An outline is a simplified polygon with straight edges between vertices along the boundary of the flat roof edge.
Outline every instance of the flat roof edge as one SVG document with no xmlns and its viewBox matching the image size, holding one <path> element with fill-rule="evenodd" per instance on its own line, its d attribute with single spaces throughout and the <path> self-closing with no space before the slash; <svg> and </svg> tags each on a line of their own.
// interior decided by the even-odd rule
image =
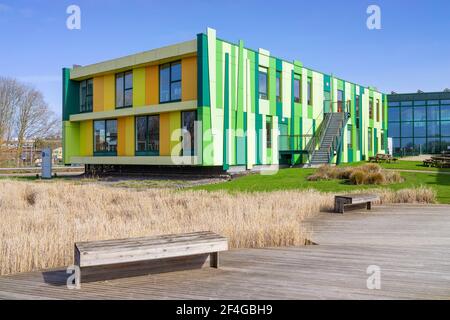
<svg viewBox="0 0 450 320">
<path fill-rule="evenodd" d="M 70 79 L 75 80 L 80 80 L 92 76 L 106 73 L 117 70 L 118 71 L 136 66 L 148 64 L 173 57 L 191 55 L 197 53 L 197 40 L 195 39 L 175 44 L 134 54 L 93 64 L 73 68 L 70 73 Z"/>
</svg>

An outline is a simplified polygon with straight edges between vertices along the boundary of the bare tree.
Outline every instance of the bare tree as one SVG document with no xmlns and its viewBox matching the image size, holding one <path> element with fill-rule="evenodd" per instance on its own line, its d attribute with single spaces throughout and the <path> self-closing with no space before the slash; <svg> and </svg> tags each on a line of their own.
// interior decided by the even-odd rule
<svg viewBox="0 0 450 320">
<path fill-rule="evenodd" d="M 14 127 L 14 119 L 15 113 L 17 106 L 22 99 L 24 92 L 24 88 L 22 84 L 13 79 L 9 78 L 0 77 L 0 147 L 6 139 L 6 141 L 11 139 Z"/>
<path fill-rule="evenodd" d="M 24 142 L 29 139 L 42 138 L 50 135 L 54 135 L 57 131 L 59 126 L 59 122 L 55 117 L 53 113 L 49 110 L 48 106 L 44 100 L 42 93 L 29 86 L 24 85 L 23 88 L 24 91 L 18 104 L 17 105 L 15 120 L 15 132 L 18 141 L 16 157 L 18 165 L 23 151 Z"/>
</svg>

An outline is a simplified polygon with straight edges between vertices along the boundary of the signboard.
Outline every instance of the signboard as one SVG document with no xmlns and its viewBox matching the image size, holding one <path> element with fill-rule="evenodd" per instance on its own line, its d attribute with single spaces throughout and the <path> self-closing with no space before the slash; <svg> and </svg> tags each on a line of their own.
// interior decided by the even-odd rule
<svg viewBox="0 0 450 320">
<path fill-rule="evenodd" d="M 41 167 L 41 177 L 45 179 L 51 179 L 52 175 L 52 151 L 50 148 L 46 148 L 42 150 L 42 155 L 41 153 L 42 158 Z"/>
</svg>

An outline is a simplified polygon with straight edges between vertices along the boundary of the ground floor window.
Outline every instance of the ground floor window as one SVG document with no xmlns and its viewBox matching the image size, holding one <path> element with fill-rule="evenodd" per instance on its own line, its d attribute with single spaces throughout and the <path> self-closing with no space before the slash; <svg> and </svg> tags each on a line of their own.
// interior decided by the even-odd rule
<svg viewBox="0 0 450 320">
<path fill-rule="evenodd" d="M 151 115 L 147 116 L 140 116 L 136 117 L 136 155 L 140 155 L 155 156 L 159 155 L 159 115 Z"/>
<path fill-rule="evenodd" d="M 372 133 L 372 128 L 368 128 L 368 151 L 371 152 L 373 151 L 373 145 L 372 138 L 373 140 Z"/>
<path fill-rule="evenodd" d="M 352 125 L 347 125 L 347 147 L 348 149 L 352 149 L 353 148 L 352 141 Z"/>
<path fill-rule="evenodd" d="M 195 129 L 196 111 L 185 111 L 181 113 L 181 127 L 183 130 L 183 140 L 184 138 L 184 137 L 189 138 L 189 141 L 183 141 L 183 155 L 194 155 L 195 145 Z"/>
<path fill-rule="evenodd" d="M 116 155 L 117 151 L 117 122 L 116 118 L 111 120 L 98 120 L 94 121 L 94 155 Z"/>
<path fill-rule="evenodd" d="M 272 117 L 270 116 L 266 116 L 266 147 L 268 148 L 272 148 Z"/>
<path fill-rule="evenodd" d="M 381 149 L 384 150 L 385 150 L 385 135 L 383 130 L 381 133 Z"/>
</svg>

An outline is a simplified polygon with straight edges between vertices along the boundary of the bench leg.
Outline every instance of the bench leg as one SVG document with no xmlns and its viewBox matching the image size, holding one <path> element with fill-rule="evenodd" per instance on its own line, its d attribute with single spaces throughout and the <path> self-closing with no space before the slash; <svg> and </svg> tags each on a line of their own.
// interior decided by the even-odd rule
<svg viewBox="0 0 450 320">
<path fill-rule="evenodd" d="M 219 268 L 219 252 L 215 252 L 210 254 L 210 267 L 215 268 Z"/>
<path fill-rule="evenodd" d="M 367 210 L 371 210 L 371 202 L 367 202 Z"/>
<path fill-rule="evenodd" d="M 344 208 L 345 202 L 342 200 L 335 199 L 334 210 L 335 213 L 338 213 L 343 214 L 344 212 Z"/>
</svg>

